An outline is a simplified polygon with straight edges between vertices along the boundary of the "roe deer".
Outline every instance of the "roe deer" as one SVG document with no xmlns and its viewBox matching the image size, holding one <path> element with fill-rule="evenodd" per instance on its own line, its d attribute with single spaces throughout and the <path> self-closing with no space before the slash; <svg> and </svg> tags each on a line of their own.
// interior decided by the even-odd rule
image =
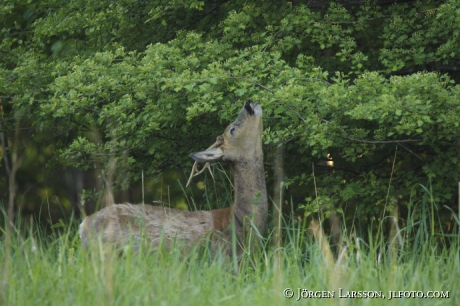
<svg viewBox="0 0 460 306">
<path fill-rule="evenodd" d="M 259 103 L 254 103 L 247 101 L 235 121 L 227 127 L 222 135 L 217 137 L 216 142 L 207 150 L 190 154 L 193 159 L 200 162 L 223 161 L 228 162 L 234 178 L 234 202 L 232 207 L 207 211 L 184 211 L 162 207 L 140 204 L 136 205 L 128 204 L 111 205 L 84 219 L 80 227 L 80 234 L 82 245 L 87 246 L 90 239 L 100 234 L 102 241 L 121 246 L 128 245 L 131 240 L 137 247 L 143 237 L 151 246 L 159 246 L 161 239 L 163 245 L 168 249 L 173 239 L 191 245 L 206 237 L 211 239 L 211 247 L 214 251 L 220 246 L 224 248 L 228 256 L 232 254 L 228 242 L 232 240 L 232 232 L 236 233 L 237 245 L 236 253 L 240 255 L 243 251 L 242 245 L 248 236 L 250 231 L 255 227 L 258 233 L 254 233 L 255 243 L 259 240 L 257 235 L 262 235 L 265 229 L 268 205 L 263 162 L 262 139 L 263 126 L 262 121 L 262 109 Z"/>
</svg>

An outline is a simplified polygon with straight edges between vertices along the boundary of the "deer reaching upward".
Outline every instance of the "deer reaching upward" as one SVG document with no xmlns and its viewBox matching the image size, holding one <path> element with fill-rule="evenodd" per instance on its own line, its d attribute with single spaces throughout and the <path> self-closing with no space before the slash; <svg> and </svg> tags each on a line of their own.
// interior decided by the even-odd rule
<svg viewBox="0 0 460 306">
<path fill-rule="evenodd" d="M 227 127 L 222 135 L 218 136 L 216 142 L 207 150 L 190 154 L 193 159 L 200 162 L 224 161 L 229 164 L 234 178 L 234 202 L 232 207 L 207 211 L 184 211 L 162 207 L 140 204 L 136 205 L 128 204 L 111 205 L 84 219 L 80 226 L 80 234 L 82 245 L 87 246 L 90 240 L 98 236 L 105 242 L 121 247 L 133 243 L 136 247 L 144 238 L 152 246 L 158 246 L 162 242 L 168 249 L 172 240 L 192 245 L 204 238 L 211 238 L 212 249 L 216 250 L 220 247 L 224 248 L 227 254 L 231 255 L 229 244 L 234 233 L 238 242 L 236 251 L 239 256 L 243 250 L 243 244 L 252 230 L 258 230 L 253 236 L 258 241 L 258 234 L 263 234 L 266 224 L 268 204 L 263 163 L 262 138 L 263 125 L 262 120 L 262 109 L 259 103 L 254 103 L 247 101 L 235 121 Z"/>
</svg>

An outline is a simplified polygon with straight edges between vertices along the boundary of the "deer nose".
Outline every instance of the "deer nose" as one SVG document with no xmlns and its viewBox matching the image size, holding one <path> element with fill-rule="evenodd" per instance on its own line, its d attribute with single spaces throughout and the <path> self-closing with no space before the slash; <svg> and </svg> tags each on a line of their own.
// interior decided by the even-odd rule
<svg viewBox="0 0 460 306">
<path fill-rule="evenodd" d="M 253 114 L 254 116 L 254 113 L 253 104 L 251 100 L 247 100 L 244 106 L 244 108 L 248 113 L 248 114 L 252 116 Z"/>
</svg>

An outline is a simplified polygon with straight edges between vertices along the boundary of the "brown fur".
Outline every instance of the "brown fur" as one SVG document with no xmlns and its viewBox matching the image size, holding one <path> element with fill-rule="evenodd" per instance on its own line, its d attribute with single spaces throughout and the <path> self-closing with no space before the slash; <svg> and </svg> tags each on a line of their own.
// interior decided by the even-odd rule
<svg viewBox="0 0 460 306">
<path fill-rule="evenodd" d="M 222 232 L 226 230 L 229 226 L 231 222 L 231 218 L 229 217 L 231 213 L 231 212 L 230 208 L 224 208 L 222 209 L 217 209 L 210 211 L 212 216 L 214 226 L 214 230 Z"/>
<path fill-rule="evenodd" d="M 229 162 L 234 179 L 234 204 L 229 208 L 191 212 L 147 205 L 122 204 L 109 206 L 86 218 L 80 226 L 81 241 L 83 246 L 87 246 L 90 240 L 98 236 L 104 241 L 119 246 L 124 246 L 133 243 L 137 247 L 143 240 L 154 247 L 159 245 L 161 240 L 167 249 L 173 240 L 187 245 L 191 245 L 209 236 L 215 250 L 219 246 L 225 248 L 228 255 L 232 254 L 228 242 L 232 241 L 232 230 L 230 225 L 234 222 L 234 227 L 238 244 L 237 254 L 242 254 L 243 246 L 249 236 L 256 237 L 255 242 L 259 241 L 257 233 L 251 230 L 255 227 L 258 233 L 263 234 L 266 223 L 268 206 L 263 163 L 262 140 L 262 110 L 259 104 L 248 101 L 240 112 L 236 121 L 229 125 L 223 134 L 217 138 L 216 143 L 208 150 L 190 154 L 197 161 L 208 162 L 222 160 Z"/>
</svg>

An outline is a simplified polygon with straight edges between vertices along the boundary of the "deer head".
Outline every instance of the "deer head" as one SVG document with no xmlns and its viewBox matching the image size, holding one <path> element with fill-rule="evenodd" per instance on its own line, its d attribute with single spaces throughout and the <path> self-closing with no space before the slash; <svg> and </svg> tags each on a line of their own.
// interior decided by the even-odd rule
<svg viewBox="0 0 460 306">
<path fill-rule="evenodd" d="M 238 162 L 236 161 L 251 159 L 258 157 L 263 156 L 261 142 L 262 144 L 262 133 L 263 129 L 262 118 L 262 108 L 258 102 L 247 101 L 238 116 L 236 120 L 227 127 L 222 135 L 218 136 L 215 143 L 211 147 L 204 151 L 189 154 L 195 160 L 200 162 L 225 161 Z"/>
</svg>

